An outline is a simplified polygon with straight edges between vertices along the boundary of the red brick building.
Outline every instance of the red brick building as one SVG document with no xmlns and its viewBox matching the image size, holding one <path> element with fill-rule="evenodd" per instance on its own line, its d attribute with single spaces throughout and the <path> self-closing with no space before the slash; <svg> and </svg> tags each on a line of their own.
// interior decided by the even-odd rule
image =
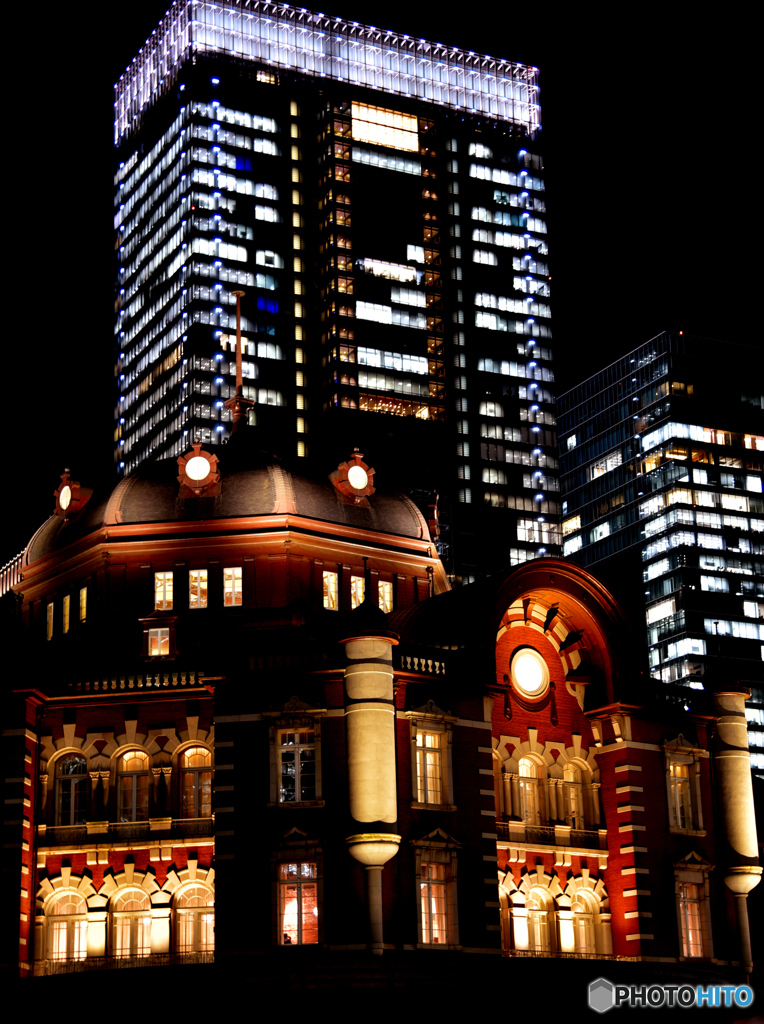
<svg viewBox="0 0 764 1024">
<path fill-rule="evenodd" d="M 309 476 L 290 472 L 242 431 L 217 458 L 197 446 L 177 462 L 146 464 L 104 496 L 63 476 L 53 515 L 30 540 L 18 587 L 28 670 L 15 681 L 4 742 L 10 798 L 7 849 L 19 891 L 19 923 L 5 928 L 5 952 L 23 976 L 208 962 L 276 976 L 298 962 L 317 970 L 377 953 L 412 977 L 446 964 L 486 963 L 480 952 L 504 971 L 546 959 L 622 961 L 708 977 L 741 977 L 751 956 L 745 944 L 746 893 L 759 879 L 742 694 L 731 679 L 720 693 L 655 691 L 643 666 L 644 652 L 612 596 L 585 570 L 557 559 L 542 559 L 452 592 L 430 536 L 438 524 L 379 481 L 361 454 Z"/>
</svg>

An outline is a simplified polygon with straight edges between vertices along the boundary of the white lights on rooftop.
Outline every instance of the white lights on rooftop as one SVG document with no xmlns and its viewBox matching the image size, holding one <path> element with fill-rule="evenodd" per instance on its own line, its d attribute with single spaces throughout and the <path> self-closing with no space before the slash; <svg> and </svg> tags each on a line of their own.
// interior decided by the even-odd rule
<svg viewBox="0 0 764 1024">
<path fill-rule="evenodd" d="M 348 480 L 352 487 L 357 490 L 363 490 L 367 485 L 368 481 L 368 477 L 365 471 L 362 467 L 355 465 L 348 472 Z"/>
</svg>

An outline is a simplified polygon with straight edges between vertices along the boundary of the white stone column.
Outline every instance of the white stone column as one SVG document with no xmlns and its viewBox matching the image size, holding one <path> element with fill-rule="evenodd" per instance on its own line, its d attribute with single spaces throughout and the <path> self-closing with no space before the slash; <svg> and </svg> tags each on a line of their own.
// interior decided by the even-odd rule
<svg viewBox="0 0 764 1024">
<path fill-rule="evenodd" d="M 735 895 L 742 965 L 748 975 L 753 967 L 747 907 L 747 895 L 761 880 L 762 867 L 758 863 L 758 850 L 745 711 L 745 702 L 750 693 L 744 692 L 723 692 L 714 694 L 715 711 L 719 717 L 714 753 L 717 787 L 722 813 L 722 822 L 727 846 L 725 883 Z"/>
<path fill-rule="evenodd" d="M 375 956 L 383 953 L 383 916 L 381 875 L 384 864 L 398 852 L 399 835 L 381 831 L 381 826 L 397 823 L 395 720 L 393 694 L 392 646 L 397 642 L 393 636 L 358 636 L 344 640 L 347 662 L 344 681 L 350 815 L 360 830 L 347 839 L 350 854 L 366 867 L 369 905 L 370 947 Z"/>
</svg>

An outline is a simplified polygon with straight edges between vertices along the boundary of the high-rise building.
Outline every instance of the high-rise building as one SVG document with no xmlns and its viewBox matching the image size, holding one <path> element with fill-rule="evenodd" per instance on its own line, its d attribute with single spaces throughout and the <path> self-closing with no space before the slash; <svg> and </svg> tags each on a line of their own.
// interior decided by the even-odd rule
<svg viewBox="0 0 764 1024">
<path fill-rule="evenodd" d="M 549 295 L 549 270 L 543 164 L 536 137 L 539 121 L 537 69 L 282 5 L 256 2 L 205 3 L 177 0 L 119 81 L 115 104 L 117 293 L 116 297 L 117 463 L 120 477 L 147 459 L 180 456 L 196 438 L 208 446 L 225 444 L 232 424 L 226 402 L 234 393 L 235 293 L 241 290 L 243 390 L 264 443 L 288 458 L 308 459 L 321 443 L 344 455 L 350 441 L 378 466 L 385 458 L 408 493 L 438 491 L 444 532 L 438 544 L 452 578 L 468 581 L 492 566 L 557 553 L 559 513 Z M 503 550 L 486 550 L 485 506 Z"/>
<path fill-rule="evenodd" d="M 561 483 L 563 496 L 563 554 L 631 588 L 645 608 L 652 677 L 701 689 L 706 674 L 747 682 L 754 697 L 747 709 L 753 769 L 764 773 L 764 498 L 761 491 L 764 462 L 764 404 L 759 379 L 751 375 L 758 353 L 749 347 L 664 332 L 559 397 Z"/>
</svg>

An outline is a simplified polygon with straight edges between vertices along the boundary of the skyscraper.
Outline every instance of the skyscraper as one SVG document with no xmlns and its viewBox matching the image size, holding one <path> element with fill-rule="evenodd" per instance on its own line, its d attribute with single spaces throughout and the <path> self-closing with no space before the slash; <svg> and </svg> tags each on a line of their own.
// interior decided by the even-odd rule
<svg viewBox="0 0 764 1024">
<path fill-rule="evenodd" d="M 746 710 L 754 770 L 764 771 L 764 503 L 762 479 L 764 464 L 764 405 L 759 382 L 750 373 L 757 357 L 756 349 L 665 332 L 631 352 L 559 398 L 564 555 L 620 579 L 637 594 L 641 575 L 652 677 L 700 689 L 707 674 L 750 685 L 753 699 Z"/>
<path fill-rule="evenodd" d="M 205 3 L 183 0 L 174 4 L 116 86 L 115 248 L 118 256 L 116 323 L 118 400 L 114 447 L 120 476 L 148 458 L 178 457 L 195 437 L 207 444 L 224 444 L 231 428 L 226 401 L 234 394 L 234 292 L 241 291 L 244 392 L 264 442 L 287 458 L 304 459 L 327 444 L 343 456 L 349 440 L 376 462 L 387 459 L 409 491 L 440 491 L 440 511 L 450 526 L 441 550 L 453 577 L 469 581 L 498 559 L 515 564 L 558 549 L 558 491 L 543 164 L 536 137 L 539 124 L 537 69 L 271 3 Z M 482 513 L 487 504 L 501 548 L 488 551 Z"/>
</svg>

